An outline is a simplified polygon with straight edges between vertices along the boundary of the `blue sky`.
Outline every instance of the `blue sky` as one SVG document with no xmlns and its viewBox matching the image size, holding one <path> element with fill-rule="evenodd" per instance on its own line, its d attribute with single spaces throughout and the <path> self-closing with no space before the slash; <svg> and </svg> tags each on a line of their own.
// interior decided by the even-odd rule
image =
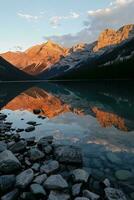
<svg viewBox="0 0 134 200">
<path fill-rule="evenodd" d="M 50 39 L 54 40 L 65 46 L 70 46 L 78 42 L 89 42 L 95 39 L 100 31 L 104 28 L 117 28 L 124 23 L 132 23 L 133 21 L 129 8 L 133 6 L 134 0 L 69 0 L 0 0 L 0 22 L 1 26 L 0 35 L 0 52 L 11 50 L 19 50 L 28 48 L 32 45 L 40 43 Z M 121 20 L 120 12 L 127 7 L 128 10 L 125 11 L 129 13 L 129 17 L 127 15 Z M 118 14 L 120 19 L 116 21 L 113 17 L 111 20 L 112 12 Z M 109 17 L 107 21 L 107 17 Z"/>
</svg>

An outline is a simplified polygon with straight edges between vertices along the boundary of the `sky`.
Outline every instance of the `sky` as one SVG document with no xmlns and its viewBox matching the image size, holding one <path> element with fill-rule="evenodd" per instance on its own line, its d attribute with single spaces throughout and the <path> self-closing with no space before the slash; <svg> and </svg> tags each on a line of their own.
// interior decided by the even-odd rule
<svg viewBox="0 0 134 200">
<path fill-rule="evenodd" d="M 107 28 L 117 29 L 126 24 L 134 23 L 134 19 L 133 15 L 134 9 L 134 0 L 0 0 L 0 26 L 1 24 L 0 33 L 0 52 L 11 51 L 22 51 L 34 45 L 39 44 L 45 42 L 50 39 L 66 47 L 70 47 L 78 43 L 89 43 L 97 39 L 100 32 Z"/>
</svg>

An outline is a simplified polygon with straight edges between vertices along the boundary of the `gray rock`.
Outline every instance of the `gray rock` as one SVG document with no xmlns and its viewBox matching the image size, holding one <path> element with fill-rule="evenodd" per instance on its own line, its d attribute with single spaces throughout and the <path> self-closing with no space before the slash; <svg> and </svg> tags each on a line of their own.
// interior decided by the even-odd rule
<svg viewBox="0 0 134 200">
<path fill-rule="evenodd" d="M 31 161 L 37 161 L 42 159 L 43 157 L 44 159 L 45 154 L 38 149 L 36 148 L 31 148 L 28 153 L 29 153 L 29 157 Z"/>
<path fill-rule="evenodd" d="M 37 176 L 34 180 L 33 182 L 38 184 L 42 184 L 43 182 L 47 180 L 47 175 L 46 174 L 42 174 L 42 175 Z"/>
<path fill-rule="evenodd" d="M 14 155 L 11 151 L 7 150 L 6 150 L 1 153 L 0 154 L 0 171 L 6 173 L 11 173 L 21 168 L 21 165 L 19 161 Z"/>
<path fill-rule="evenodd" d="M 75 200 L 90 200 L 88 198 L 84 197 L 76 197 Z"/>
<path fill-rule="evenodd" d="M 33 184 L 30 186 L 31 192 L 35 195 L 36 195 L 43 196 L 41 195 L 46 196 L 46 192 L 43 187 L 39 184 Z"/>
<path fill-rule="evenodd" d="M 52 160 L 51 160 L 44 162 L 44 163 L 41 167 L 40 169 L 41 173 L 51 174 L 55 172 L 59 169 L 59 165 L 58 161 Z"/>
<path fill-rule="evenodd" d="M 52 150 L 52 146 L 50 145 L 46 145 L 48 146 L 44 147 L 43 151 L 47 154 L 51 154 L 53 149 Z"/>
<path fill-rule="evenodd" d="M 17 200 L 19 195 L 19 190 L 18 189 L 14 189 L 14 190 L 8 193 L 1 197 L 1 200 Z"/>
<path fill-rule="evenodd" d="M 90 190 L 84 190 L 83 192 L 83 196 L 91 200 L 96 200 L 100 199 L 100 196 L 99 195 L 89 191 Z"/>
<path fill-rule="evenodd" d="M 49 195 L 48 200 L 70 200 L 70 195 L 62 192 L 55 191 L 51 191 Z"/>
<path fill-rule="evenodd" d="M 54 152 L 56 159 L 57 160 L 60 162 L 65 163 L 78 164 L 82 164 L 82 154 L 80 149 L 76 147 L 72 146 L 57 146 L 59 147 L 55 147 L 55 151 Z"/>
<path fill-rule="evenodd" d="M 53 140 L 53 136 L 48 136 L 41 138 L 38 142 L 38 147 L 43 151 L 45 151 L 46 146 L 49 146 L 47 145 L 52 144 Z"/>
<path fill-rule="evenodd" d="M 25 140 L 19 140 L 21 141 L 17 142 L 11 146 L 10 146 L 9 150 L 13 152 L 14 153 L 18 153 L 24 151 L 26 148 L 27 144 Z"/>
<path fill-rule="evenodd" d="M 7 118 L 7 115 L 3 114 L 4 113 L 0 113 L 0 120 L 3 120 Z"/>
<path fill-rule="evenodd" d="M 127 200 L 124 194 L 121 190 L 117 189 L 116 189 L 109 187 L 110 188 L 105 188 L 105 195 L 107 200 Z"/>
<path fill-rule="evenodd" d="M 35 143 L 35 137 L 29 137 L 31 138 L 26 138 L 27 145 L 34 145 Z"/>
<path fill-rule="evenodd" d="M 133 176 L 132 172 L 131 172 L 127 170 L 117 170 L 115 173 L 116 178 L 122 181 L 128 180 L 129 178 L 133 177 Z"/>
<path fill-rule="evenodd" d="M 35 127 L 34 126 L 30 126 L 26 128 L 25 131 L 26 132 L 31 132 L 35 130 Z"/>
<path fill-rule="evenodd" d="M 109 179 L 106 178 L 102 183 L 105 189 L 105 187 L 110 187 L 111 185 Z"/>
<path fill-rule="evenodd" d="M 120 164 L 121 164 L 122 161 L 121 160 L 117 155 L 111 152 L 107 153 L 107 158 L 111 163 Z"/>
<path fill-rule="evenodd" d="M 82 183 L 78 183 L 80 184 L 76 184 L 72 186 L 72 194 L 74 197 L 79 195 L 81 191 Z"/>
<path fill-rule="evenodd" d="M 38 170 L 39 172 L 40 164 L 38 163 L 34 163 L 32 167 L 31 168 L 35 171 L 37 172 Z"/>
<path fill-rule="evenodd" d="M 14 175 L 4 175 L 0 176 L 0 194 L 3 193 L 4 193 L 13 188 L 15 184 L 15 182 L 16 180 Z"/>
<path fill-rule="evenodd" d="M 76 169 L 74 170 L 73 170 L 71 174 L 73 179 L 73 181 L 77 183 L 78 182 L 85 182 L 86 183 L 88 181 L 90 174 L 86 171 L 82 169 Z"/>
<path fill-rule="evenodd" d="M 5 142 L 1 141 L 0 142 L 0 153 L 6 150 L 7 148 L 7 144 Z"/>
<path fill-rule="evenodd" d="M 68 184 L 65 179 L 62 179 L 64 178 L 60 175 L 52 175 L 49 177 L 48 178 L 44 183 L 44 185 L 47 189 L 54 190 L 62 190 L 68 188 Z"/>
<path fill-rule="evenodd" d="M 35 126 L 36 124 L 36 122 L 34 121 L 30 121 L 26 123 L 29 125 L 31 125 Z"/>
<path fill-rule="evenodd" d="M 28 169 L 22 172 L 18 175 L 17 174 L 16 181 L 16 186 L 22 189 L 25 189 L 32 181 L 34 177 L 34 174 L 32 169 Z"/>
</svg>

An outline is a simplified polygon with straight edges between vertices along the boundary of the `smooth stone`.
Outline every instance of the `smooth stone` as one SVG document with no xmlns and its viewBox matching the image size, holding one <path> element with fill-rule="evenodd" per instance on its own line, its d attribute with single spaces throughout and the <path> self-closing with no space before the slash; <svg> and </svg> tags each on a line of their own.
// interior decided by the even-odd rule
<svg viewBox="0 0 134 200">
<path fill-rule="evenodd" d="M 30 160 L 32 161 L 36 161 L 40 160 L 45 157 L 45 154 L 38 149 L 36 148 L 31 148 L 28 153 L 29 155 Z"/>
<path fill-rule="evenodd" d="M 27 146 L 27 142 L 23 140 L 22 140 L 18 142 L 17 142 L 11 146 L 10 146 L 9 150 L 13 152 L 14 153 L 18 153 L 24 151 L 25 151 L 25 150 Z"/>
<path fill-rule="evenodd" d="M 46 192 L 43 187 L 39 184 L 33 184 L 30 186 L 31 192 L 35 195 L 41 195 L 46 196 Z"/>
<path fill-rule="evenodd" d="M 58 161 L 54 160 L 51 160 L 44 162 L 45 163 L 41 166 L 40 171 L 41 173 L 45 173 L 49 175 L 50 174 L 54 173 L 55 172 L 59 169 L 59 165 Z"/>
<path fill-rule="evenodd" d="M 1 141 L 0 142 L 0 153 L 6 150 L 7 148 L 7 144 L 5 142 Z"/>
<path fill-rule="evenodd" d="M 115 175 L 117 179 L 124 181 L 132 177 L 133 175 L 130 171 L 126 170 L 119 170 L 115 172 Z"/>
<path fill-rule="evenodd" d="M 13 188 L 15 184 L 16 178 L 15 180 L 15 175 L 4 175 L 0 176 L 0 194 L 3 193 L 4 193 Z"/>
<path fill-rule="evenodd" d="M 41 138 L 38 142 L 38 146 L 43 152 L 46 147 L 47 146 L 50 144 L 52 144 L 53 140 L 53 136 L 48 136 Z"/>
<path fill-rule="evenodd" d="M 52 146 L 50 145 L 46 145 L 48 146 L 44 147 L 44 149 L 43 149 L 46 154 L 51 154 L 53 149 L 52 150 Z"/>
<path fill-rule="evenodd" d="M 48 200 L 70 200 L 70 195 L 62 192 L 55 191 L 51 191 L 49 195 Z"/>
<path fill-rule="evenodd" d="M 15 131 L 18 133 L 23 132 L 25 130 L 20 128 L 19 128 Z"/>
<path fill-rule="evenodd" d="M 47 180 L 47 175 L 46 174 L 42 174 L 38 176 L 33 180 L 34 183 L 41 184 L 45 181 Z"/>
<path fill-rule="evenodd" d="M 26 132 L 31 132 L 35 130 L 35 127 L 34 126 L 30 126 L 26 128 L 25 131 Z"/>
<path fill-rule="evenodd" d="M 29 125 L 31 125 L 35 126 L 36 124 L 36 122 L 34 121 L 30 121 L 26 123 Z"/>
<path fill-rule="evenodd" d="M 99 195 L 89 191 L 90 190 L 84 190 L 83 192 L 83 196 L 91 200 L 96 200 L 100 199 L 100 196 Z"/>
<path fill-rule="evenodd" d="M 34 177 L 34 174 L 32 169 L 28 169 L 22 172 L 18 175 L 16 177 L 16 186 L 22 189 L 25 189 L 32 181 Z"/>
<path fill-rule="evenodd" d="M 35 172 L 39 171 L 40 165 L 39 163 L 34 163 L 31 168 L 35 171 L 37 171 Z"/>
<path fill-rule="evenodd" d="M 107 155 L 107 159 L 112 163 L 119 164 L 121 164 L 122 161 L 121 160 L 117 155 L 111 152 L 110 152 L 105 155 Z"/>
<path fill-rule="evenodd" d="M 47 179 L 44 183 L 44 187 L 48 188 L 46 189 L 55 190 L 63 190 L 67 188 L 68 188 L 68 184 L 64 178 L 60 175 L 51 175 L 51 176 L 47 178 Z"/>
<path fill-rule="evenodd" d="M 78 164 L 82 165 L 82 153 L 80 149 L 80 148 L 72 146 L 57 146 L 59 147 L 55 147 L 54 153 L 56 160 L 58 160 L 60 162 L 70 164 L 68 163 L 74 164 Z"/>
<path fill-rule="evenodd" d="M 14 189 L 14 190 L 8 193 L 1 197 L 1 200 L 17 200 L 19 195 L 19 190 L 18 189 Z"/>
<path fill-rule="evenodd" d="M 88 198 L 84 197 L 76 197 L 75 200 L 90 200 Z"/>
<path fill-rule="evenodd" d="M 81 191 L 82 183 L 78 183 L 80 184 L 76 184 L 72 186 L 72 194 L 74 197 L 79 195 Z"/>
<path fill-rule="evenodd" d="M 76 169 L 71 172 L 71 173 L 73 181 L 77 183 L 78 182 L 85 182 L 86 183 L 88 181 L 90 174 L 86 171 L 82 169 Z"/>
<path fill-rule="evenodd" d="M 105 195 L 107 200 L 127 200 L 125 196 L 125 195 L 121 190 L 109 187 L 110 188 L 105 188 L 104 192 L 105 190 Z"/>
<path fill-rule="evenodd" d="M 0 171 L 6 173 L 11 173 L 21 168 L 21 163 L 19 161 L 14 155 L 11 151 L 7 150 L 6 150 L 1 153 L 0 154 Z"/>
<path fill-rule="evenodd" d="M 27 138 L 25 139 L 27 143 L 27 145 L 34 145 L 35 143 L 35 137 L 29 137 L 31 138 Z"/>
</svg>

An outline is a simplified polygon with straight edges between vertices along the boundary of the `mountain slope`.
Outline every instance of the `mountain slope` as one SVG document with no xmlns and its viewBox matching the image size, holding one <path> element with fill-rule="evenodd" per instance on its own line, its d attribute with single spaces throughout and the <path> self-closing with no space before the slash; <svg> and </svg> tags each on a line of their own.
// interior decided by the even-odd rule
<svg viewBox="0 0 134 200">
<path fill-rule="evenodd" d="M 0 58 L 0 80 L 3 81 L 10 81 L 25 80 L 31 80 L 32 78 L 33 77 L 20 70 L 15 67 L 8 62 L 4 59 L 1 56 Z"/>
<path fill-rule="evenodd" d="M 68 49 L 62 47 L 49 40 L 49 41 L 40 45 L 37 45 L 32 47 L 28 49 L 24 52 L 8 52 L 0 55 L 2 56 L 2 57 L 11 63 L 18 68 L 24 71 L 29 74 L 34 75 L 36 75 L 42 72 L 47 68 L 59 61 L 61 57 L 66 56 L 68 52 Z"/>
</svg>

